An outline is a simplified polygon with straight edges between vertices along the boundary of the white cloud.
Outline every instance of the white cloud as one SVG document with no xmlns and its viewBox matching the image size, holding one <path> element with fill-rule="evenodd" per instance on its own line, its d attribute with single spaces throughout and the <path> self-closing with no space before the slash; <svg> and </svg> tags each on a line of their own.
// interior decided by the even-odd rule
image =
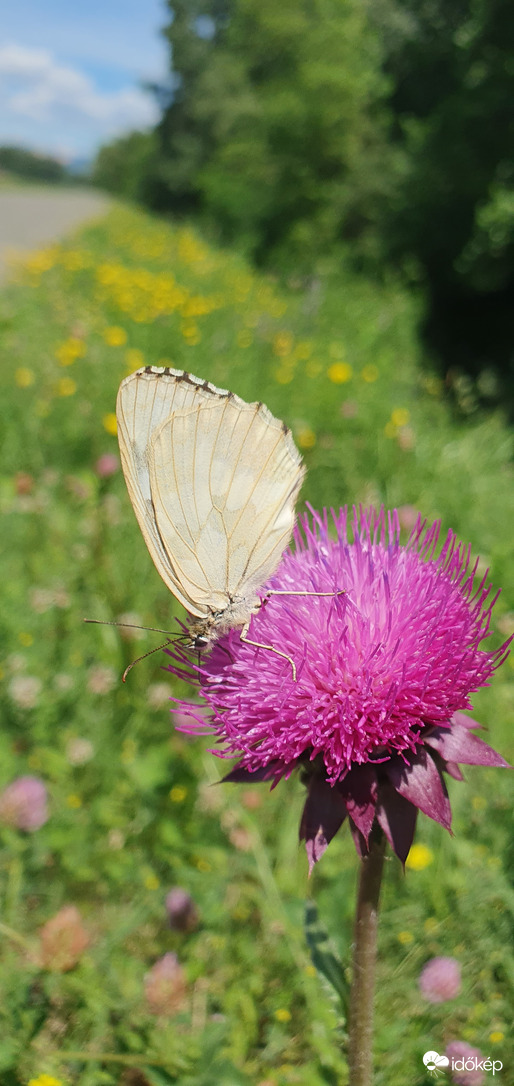
<svg viewBox="0 0 514 1086">
<path fill-rule="evenodd" d="M 3 103 L 0 125 L 0 141 L 5 138 L 2 129 L 11 136 L 18 120 L 22 137 L 33 126 L 39 144 L 44 142 L 46 129 L 49 142 L 55 141 L 56 130 L 61 133 L 61 142 L 71 143 L 77 150 L 83 150 L 85 143 L 96 144 L 129 129 L 150 127 L 158 118 L 158 109 L 151 95 L 131 84 L 114 91 L 104 91 L 97 88 L 89 76 L 77 69 L 58 62 L 48 50 L 30 48 L 17 44 L 0 45 L 0 85 Z"/>
</svg>

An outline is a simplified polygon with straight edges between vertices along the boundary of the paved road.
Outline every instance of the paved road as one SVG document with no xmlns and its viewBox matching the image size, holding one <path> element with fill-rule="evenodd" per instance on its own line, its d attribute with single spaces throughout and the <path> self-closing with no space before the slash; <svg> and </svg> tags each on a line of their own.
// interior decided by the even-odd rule
<svg viewBox="0 0 514 1086">
<path fill-rule="evenodd" d="M 96 191 L 55 189 L 0 191 L 0 280 L 8 275 L 9 255 L 31 250 L 58 239 L 72 229 L 107 210 L 109 203 L 109 198 Z"/>
</svg>

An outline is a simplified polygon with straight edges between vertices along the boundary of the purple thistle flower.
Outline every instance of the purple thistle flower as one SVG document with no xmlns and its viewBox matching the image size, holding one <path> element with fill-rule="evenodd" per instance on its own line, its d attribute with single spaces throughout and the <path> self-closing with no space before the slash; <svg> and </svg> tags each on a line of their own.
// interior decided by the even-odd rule
<svg viewBox="0 0 514 1086">
<path fill-rule="evenodd" d="M 421 972 L 419 979 L 419 985 L 421 993 L 429 1002 L 438 1003 L 455 998 L 461 992 L 461 975 L 460 966 L 455 958 L 439 956 L 432 959 L 426 963 Z"/>
<path fill-rule="evenodd" d="M 216 756 L 239 759 L 225 781 L 271 781 L 273 786 L 299 766 L 308 791 L 300 828 L 312 869 L 347 816 L 359 855 L 366 855 L 373 828 L 379 825 L 403 863 L 412 843 L 418 809 L 450 830 L 451 810 L 442 772 L 463 779 L 457 763 L 508 766 L 504 760 L 472 732 L 481 725 L 462 714 L 471 707 L 470 694 L 486 684 L 507 655 L 509 641 L 492 653 L 479 648 L 489 634 L 493 599 L 486 575 L 475 588 L 476 565 L 470 567 L 470 552 L 450 530 L 438 556 L 439 521 L 429 527 L 419 517 L 406 545 L 401 545 L 397 511 L 354 510 L 349 534 L 347 508 L 332 516 L 337 536 L 331 539 L 327 513 L 301 517 L 295 533 L 295 547 L 285 554 L 277 572 L 262 591 L 263 605 L 253 618 L 249 637 L 263 645 L 273 646 L 296 663 L 296 682 L 291 664 L 273 651 L 244 644 L 236 630 L 216 643 L 210 655 L 195 666 L 178 646 L 168 652 L 175 660 L 168 670 L 196 681 L 212 713 L 209 729 L 217 738 Z M 187 727 L 188 732 L 205 731 L 206 721 L 198 714 L 198 724 Z M 265 596 L 268 589 L 312 594 Z"/>
<path fill-rule="evenodd" d="M 48 800 L 47 791 L 43 781 L 34 776 L 27 775 L 19 777 L 10 783 L 0 794 L 0 821 L 27 832 L 33 832 L 39 829 L 47 822 L 49 817 L 47 805 Z"/>
</svg>

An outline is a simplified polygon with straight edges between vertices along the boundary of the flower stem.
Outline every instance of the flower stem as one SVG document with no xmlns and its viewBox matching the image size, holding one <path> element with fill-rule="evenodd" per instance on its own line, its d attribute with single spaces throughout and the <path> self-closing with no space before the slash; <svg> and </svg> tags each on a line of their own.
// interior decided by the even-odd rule
<svg viewBox="0 0 514 1086">
<path fill-rule="evenodd" d="M 351 1086 L 372 1086 L 373 1072 L 373 1010 L 379 899 L 383 868 L 386 838 L 380 830 L 378 835 L 370 843 L 370 852 L 361 861 L 354 935 L 352 979 L 350 994 L 349 1037 L 348 1049 Z"/>
</svg>

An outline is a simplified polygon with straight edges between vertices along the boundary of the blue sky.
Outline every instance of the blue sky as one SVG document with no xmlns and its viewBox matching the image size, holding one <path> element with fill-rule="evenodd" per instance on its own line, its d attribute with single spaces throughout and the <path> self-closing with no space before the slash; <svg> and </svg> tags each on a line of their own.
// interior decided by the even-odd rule
<svg viewBox="0 0 514 1086">
<path fill-rule="evenodd" d="M 169 10 L 163 0 L 91 0 L 76 5 L 72 0 L 12 0 L 3 10 L 0 31 L 0 144 L 14 143 L 40 151 L 47 151 L 66 159 L 92 155 L 100 143 L 133 128 L 148 128 L 156 120 L 157 112 L 152 97 L 141 89 L 144 80 L 166 80 L 168 60 L 166 45 L 159 32 L 169 19 Z"/>
</svg>

